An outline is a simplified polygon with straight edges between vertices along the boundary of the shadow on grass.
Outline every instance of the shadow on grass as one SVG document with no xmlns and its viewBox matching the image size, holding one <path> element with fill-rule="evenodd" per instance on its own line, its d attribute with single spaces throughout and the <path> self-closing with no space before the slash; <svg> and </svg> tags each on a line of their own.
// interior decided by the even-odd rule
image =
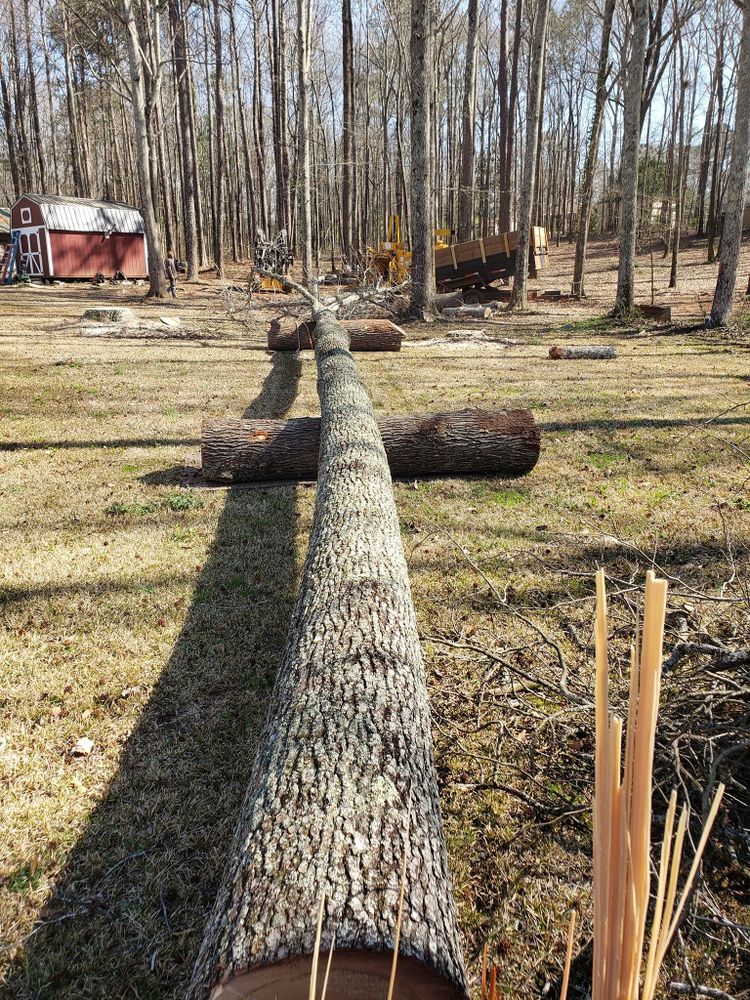
<svg viewBox="0 0 750 1000">
<path fill-rule="evenodd" d="M 165 1000 L 184 995 L 245 790 L 274 678 L 282 656 L 296 587 L 295 541 L 296 495 L 293 486 L 285 489 L 229 491 L 213 544 L 195 590 L 184 627 L 123 751 L 117 772 L 70 855 L 34 931 L 17 954 L 0 991 L 8 1000 L 131 997 Z M 301 367 L 293 357 L 275 354 L 272 369 L 246 416 L 278 417 L 286 413 L 296 396 Z"/>
</svg>

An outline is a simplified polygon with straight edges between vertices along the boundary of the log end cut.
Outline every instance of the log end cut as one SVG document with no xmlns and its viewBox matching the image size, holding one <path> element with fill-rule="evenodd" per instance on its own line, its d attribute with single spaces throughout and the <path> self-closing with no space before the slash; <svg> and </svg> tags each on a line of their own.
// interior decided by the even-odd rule
<svg viewBox="0 0 750 1000">
<path fill-rule="evenodd" d="M 587 346 L 583 345 L 579 346 L 563 346 L 557 345 L 549 348 L 549 359 L 610 359 L 616 357 L 616 352 L 614 347 L 610 346 Z"/>
<path fill-rule="evenodd" d="M 241 975 L 215 987 L 211 993 L 210 1000 L 239 1000 L 245 998 L 256 1000 L 309 1000 L 312 957 L 309 955 L 287 960 Z M 387 997 L 392 963 L 392 953 L 334 949 L 325 995 L 327 1000 L 382 1000 Z M 416 959 L 399 955 L 395 981 L 394 1000 L 465 1000 L 466 994 L 456 986 Z M 318 989 L 322 985 L 328 960 L 328 953 L 321 952 L 318 963 Z"/>
</svg>

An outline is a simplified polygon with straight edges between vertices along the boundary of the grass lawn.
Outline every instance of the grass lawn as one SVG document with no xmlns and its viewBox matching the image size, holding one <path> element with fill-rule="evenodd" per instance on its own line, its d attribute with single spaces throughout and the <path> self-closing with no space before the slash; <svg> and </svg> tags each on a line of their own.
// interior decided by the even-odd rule
<svg viewBox="0 0 750 1000">
<path fill-rule="evenodd" d="M 110 997 L 177 998 L 184 993 L 245 788 L 294 600 L 313 511 L 314 489 L 308 485 L 221 489 L 186 488 L 197 463 L 202 416 L 298 416 L 317 412 L 313 357 L 272 356 L 265 349 L 261 323 L 240 324 L 209 283 L 170 304 L 150 304 L 126 289 L 116 295 L 156 325 L 140 337 L 83 336 L 77 322 L 83 308 L 114 293 L 81 287 L 0 290 L 0 935 L 5 943 L 0 995 L 15 1000 Z M 568 912 L 579 907 L 582 926 L 572 988 L 583 996 L 591 925 L 592 651 L 593 573 L 602 564 L 610 575 L 614 652 L 622 668 L 635 630 L 645 571 L 653 565 L 670 578 L 667 650 L 679 642 L 750 646 L 750 353 L 746 341 L 717 334 L 613 326 L 597 317 L 550 306 L 549 311 L 482 327 L 516 344 L 420 345 L 435 329 L 414 326 L 401 354 L 357 355 L 358 366 L 379 413 L 404 413 L 479 405 L 491 408 L 531 407 L 544 433 L 538 468 L 522 480 L 448 479 L 394 485 L 428 670 L 436 749 L 454 883 L 474 985 L 479 953 L 487 940 L 507 997 L 530 997 L 558 987 Z M 703 790 L 722 779 L 729 787 L 699 890 L 668 972 L 741 997 L 750 995 L 750 757 L 748 737 L 748 666 L 728 668 L 717 656 L 685 654 L 666 675 L 658 743 L 655 836 L 673 783 L 694 806 L 693 839 L 699 829 Z M 548 347 L 558 341 L 614 344 L 615 361 L 549 361 Z M 194 333 L 187 338 L 157 329 L 160 314 L 179 315 Z M 615 702 L 625 695 L 625 674 L 614 678 Z"/>
</svg>

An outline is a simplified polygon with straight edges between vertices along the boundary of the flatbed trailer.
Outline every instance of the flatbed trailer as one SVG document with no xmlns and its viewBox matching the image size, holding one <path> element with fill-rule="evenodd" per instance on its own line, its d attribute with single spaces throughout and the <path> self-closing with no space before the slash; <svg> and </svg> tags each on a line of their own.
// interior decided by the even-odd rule
<svg viewBox="0 0 750 1000">
<path fill-rule="evenodd" d="M 437 289 L 441 292 L 462 291 L 466 302 L 483 300 L 487 298 L 493 282 L 514 276 L 519 234 L 514 231 L 449 246 L 435 251 L 435 273 Z M 545 227 L 532 227 L 529 266 L 531 276 L 536 277 L 539 270 L 545 269 L 548 250 L 547 234 Z"/>
</svg>

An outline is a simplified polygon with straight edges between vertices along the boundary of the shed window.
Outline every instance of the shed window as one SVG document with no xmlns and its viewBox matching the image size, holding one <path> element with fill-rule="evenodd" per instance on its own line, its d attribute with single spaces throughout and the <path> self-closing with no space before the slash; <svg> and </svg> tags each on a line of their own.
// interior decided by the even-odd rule
<svg viewBox="0 0 750 1000">
<path fill-rule="evenodd" d="M 31 222 L 31 208 L 25 207 L 21 209 L 20 213 L 21 217 L 21 223 L 26 224 Z"/>
</svg>

